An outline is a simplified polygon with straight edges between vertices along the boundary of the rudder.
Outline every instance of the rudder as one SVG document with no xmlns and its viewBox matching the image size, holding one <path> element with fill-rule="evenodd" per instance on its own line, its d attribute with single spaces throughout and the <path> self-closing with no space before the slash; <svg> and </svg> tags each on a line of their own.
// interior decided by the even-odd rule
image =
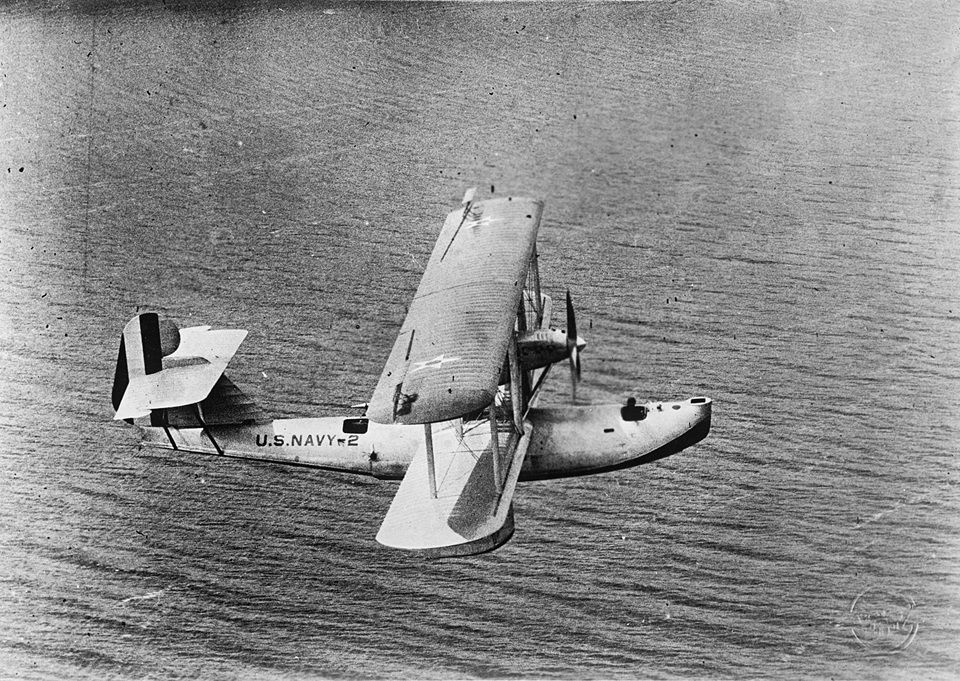
<svg viewBox="0 0 960 681">
<path fill-rule="evenodd" d="M 115 410 L 119 408 L 132 377 L 159 373 L 163 368 L 163 357 L 171 354 L 177 350 L 180 344 L 180 331 L 176 324 L 169 320 L 160 320 L 157 313 L 148 312 L 137 315 L 128 322 L 122 331 L 112 394 L 112 403 Z"/>
</svg>

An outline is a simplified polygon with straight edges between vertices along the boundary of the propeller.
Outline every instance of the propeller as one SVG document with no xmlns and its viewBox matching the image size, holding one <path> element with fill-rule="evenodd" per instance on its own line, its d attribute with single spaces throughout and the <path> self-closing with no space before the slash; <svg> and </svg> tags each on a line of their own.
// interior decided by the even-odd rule
<svg viewBox="0 0 960 681">
<path fill-rule="evenodd" d="M 576 390 L 581 377 L 581 367 L 580 354 L 586 346 L 586 342 L 584 338 L 578 336 L 574 309 L 569 289 L 566 294 L 567 336 L 567 344 L 569 361 L 571 373 L 572 400 L 576 402 Z"/>
</svg>

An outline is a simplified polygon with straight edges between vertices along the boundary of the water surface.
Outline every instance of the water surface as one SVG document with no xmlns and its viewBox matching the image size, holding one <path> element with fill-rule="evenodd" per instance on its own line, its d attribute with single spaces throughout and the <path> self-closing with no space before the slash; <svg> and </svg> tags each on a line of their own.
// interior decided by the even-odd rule
<svg viewBox="0 0 960 681">
<path fill-rule="evenodd" d="M 0 667 L 19 677 L 704 677 L 916 678 L 959 675 L 957 484 L 960 330 L 960 173 L 957 10 L 941 4 L 681 2 L 623 4 L 250 4 L 240 7 L 107 4 L 43 9 L 14 2 L 1 11 L 0 351 L 5 372 L 0 388 Z M 334 415 L 371 394 L 446 213 L 473 186 L 548 199 L 539 245 L 545 287 L 558 300 L 571 289 L 589 345 L 580 397 L 594 402 L 710 395 L 715 401 L 713 433 L 700 445 L 654 465 L 602 476 L 523 485 L 515 502 L 518 533 L 501 551 L 475 558 L 429 563 L 381 548 L 373 539 L 396 485 L 318 472 L 138 450 L 136 434 L 111 421 L 109 394 L 121 325 L 143 308 L 180 321 L 250 330 L 229 374 L 270 412 L 287 416 Z M 866 608 L 885 607 L 915 633 L 865 638 Z M 566 377 L 558 370 L 546 398 L 568 401 Z"/>
</svg>

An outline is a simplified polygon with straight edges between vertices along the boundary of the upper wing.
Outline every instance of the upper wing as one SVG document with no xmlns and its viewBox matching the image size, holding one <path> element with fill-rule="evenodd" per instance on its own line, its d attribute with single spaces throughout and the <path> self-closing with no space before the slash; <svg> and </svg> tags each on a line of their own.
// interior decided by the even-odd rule
<svg viewBox="0 0 960 681">
<path fill-rule="evenodd" d="M 543 209 L 542 201 L 524 198 L 504 198 L 473 203 L 448 215 L 421 281 L 369 405 L 367 415 L 376 422 L 411 424 L 448 420 L 482 409 L 493 401 L 521 299 Z"/>
</svg>

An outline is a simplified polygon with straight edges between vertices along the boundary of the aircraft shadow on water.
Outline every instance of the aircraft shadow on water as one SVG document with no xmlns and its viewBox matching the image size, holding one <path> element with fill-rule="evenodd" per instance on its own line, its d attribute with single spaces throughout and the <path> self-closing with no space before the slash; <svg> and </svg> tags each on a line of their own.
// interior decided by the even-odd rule
<svg viewBox="0 0 960 681">
<path fill-rule="evenodd" d="M 708 436 L 712 402 L 706 396 L 671 402 L 577 405 L 575 395 L 585 341 L 578 333 L 569 291 L 566 297 L 566 331 L 550 328 L 552 299 L 541 291 L 536 242 L 544 204 L 540 200 L 512 197 L 475 200 L 471 189 L 460 207 L 448 215 L 392 351 L 363 416 L 270 419 L 223 374 L 247 332 L 202 326 L 181 329 L 154 313 L 137 314 L 123 329 L 112 396 L 116 417 L 138 426 L 147 445 L 180 451 L 283 463 L 402 480 L 376 538 L 381 544 L 434 557 L 462 556 L 493 550 L 508 541 L 514 530 L 512 499 L 518 482 L 601 473 L 652 462 L 691 446 Z M 566 361 L 570 366 L 574 405 L 538 407 L 541 389 L 552 365 Z"/>
</svg>

